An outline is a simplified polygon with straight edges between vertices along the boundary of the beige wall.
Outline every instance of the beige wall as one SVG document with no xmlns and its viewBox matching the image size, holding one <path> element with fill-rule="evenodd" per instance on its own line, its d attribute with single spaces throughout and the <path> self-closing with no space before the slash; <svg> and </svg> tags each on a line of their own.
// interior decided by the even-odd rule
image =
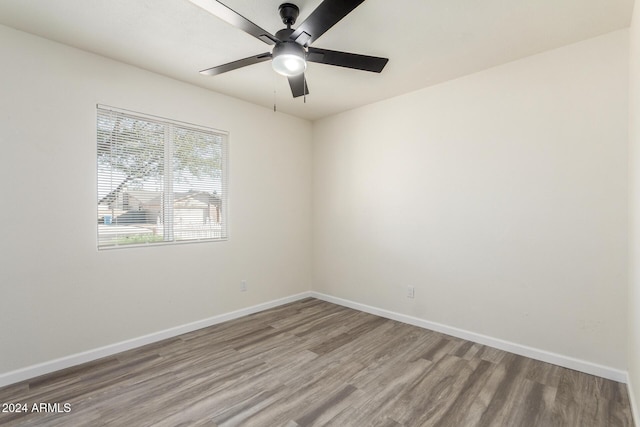
<svg viewBox="0 0 640 427">
<path fill-rule="evenodd" d="M 629 319 L 628 359 L 629 385 L 634 399 L 636 424 L 640 424 L 640 288 L 640 172 L 640 6 L 636 0 L 630 34 L 631 43 L 630 56 L 630 91 L 629 138 L 630 142 L 629 157 L 629 168 L 630 176 L 629 195 L 630 217 L 630 244 Z"/>
<path fill-rule="evenodd" d="M 627 156 L 628 31 L 622 30 L 315 122 L 313 130 L 313 219 L 314 289 L 327 294 L 600 365 L 626 371 L 625 349 L 627 336 Z M 415 299 L 405 297 L 408 285 L 415 287 Z"/>
<path fill-rule="evenodd" d="M 640 381 L 638 317 L 640 310 L 638 270 L 631 270 L 629 331 L 627 327 L 627 163 L 628 31 L 619 31 L 322 120 L 314 124 L 0 26 L 1 81 L 5 82 L 0 99 L 0 192 L 3 196 L 0 223 L 0 374 L 309 290 L 316 291 L 527 346 L 626 371 L 624 348 L 629 340 L 630 377 L 637 390 Z M 97 252 L 95 245 L 95 104 L 99 103 L 213 127 L 230 132 L 231 238 L 225 242 Z M 638 80 L 632 77 L 631 141 L 638 146 Z M 632 63 L 639 69 L 637 9 L 632 34 Z M 634 207 L 639 203 L 637 174 L 629 188 Z M 629 246 L 640 248 L 640 235 L 636 227 Z M 239 281 L 247 279 L 250 292 L 239 293 Z M 408 285 L 416 287 L 415 299 L 405 298 Z M 630 166 L 637 170 L 640 159 L 635 149 Z M 285 127 L 295 139 L 281 137 Z"/>
<path fill-rule="evenodd" d="M 2 53 L 0 109 L 0 192 L 3 201 L 0 211 L 0 373 L 88 350 L 309 290 L 310 286 L 310 236 L 311 123 L 77 50 L 0 26 L 0 49 Z M 230 135 L 230 239 L 224 242 L 106 251 L 96 251 L 96 185 L 95 106 L 99 103 L 226 130 Z M 238 288 L 242 279 L 248 280 L 249 291 L 241 294 Z M 282 138 L 284 127 L 292 137 Z"/>
</svg>

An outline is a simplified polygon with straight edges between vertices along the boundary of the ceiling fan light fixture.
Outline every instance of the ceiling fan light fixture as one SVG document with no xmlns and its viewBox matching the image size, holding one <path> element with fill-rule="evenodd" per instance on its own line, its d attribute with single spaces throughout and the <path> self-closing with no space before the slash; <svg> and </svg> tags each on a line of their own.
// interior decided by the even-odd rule
<svg viewBox="0 0 640 427">
<path fill-rule="evenodd" d="M 306 57 L 306 51 L 302 46 L 294 42 L 285 41 L 277 44 L 272 51 L 272 66 L 275 71 L 280 74 L 289 77 L 300 75 L 306 70 L 307 65 L 305 57 Z"/>
<path fill-rule="evenodd" d="M 201 71 L 202 74 L 212 76 L 271 60 L 274 71 L 282 75 L 286 76 L 294 98 L 309 94 L 305 73 L 308 62 L 312 62 L 358 70 L 380 73 L 389 59 L 312 47 L 312 43 L 364 2 L 364 0 L 318 0 L 319 4 L 295 29 L 291 28 L 299 16 L 299 7 L 292 3 L 282 3 L 278 9 L 280 17 L 286 26 L 273 35 L 225 5 L 226 0 L 189 0 L 231 25 L 251 36 L 273 47 L 270 51 L 206 69 Z"/>
</svg>

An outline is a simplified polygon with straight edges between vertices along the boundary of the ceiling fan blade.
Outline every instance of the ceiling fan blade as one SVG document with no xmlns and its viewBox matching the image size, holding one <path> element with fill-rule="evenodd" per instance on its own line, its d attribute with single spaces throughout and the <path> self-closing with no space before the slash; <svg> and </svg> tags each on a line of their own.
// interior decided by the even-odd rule
<svg viewBox="0 0 640 427">
<path fill-rule="evenodd" d="M 380 73 L 388 62 L 387 58 L 376 57 L 345 52 L 335 51 L 310 47 L 308 47 L 307 61 L 361 70 Z"/>
<path fill-rule="evenodd" d="M 291 34 L 290 39 L 295 41 L 302 45 L 307 46 L 309 45 L 363 2 L 365 0 L 324 0 L 311 14 L 306 20 L 299 25 L 295 31 Z"/>
<path fill-rule="evenodd" d="M 271 53 L 267 52 L 262 54 L 242 59 L 225 64 L 214 67 L 200 71 L 201 74 L 206 75 L 212 76 L 220 74 L 250 65 L 251 65 L 266 61 L 271 59 Z"/>
<path fill-rule="evenodd" d="M 216 0 L 189 0 L 189 1 L 230 24 L 252 36 L 270 45 L 274 45 L 279 40 L 267 31 L 263 29 L 236 12 L 222 3 Z"/>
<path fill-rule="evenodd" d="M 289 84 L 291 88 L 292 94 L 294 98 L 305 95 L 309 95 L 308 87 L 304 74 L 299 74 L 301 75 L 288 77 Z"/>
</svg>

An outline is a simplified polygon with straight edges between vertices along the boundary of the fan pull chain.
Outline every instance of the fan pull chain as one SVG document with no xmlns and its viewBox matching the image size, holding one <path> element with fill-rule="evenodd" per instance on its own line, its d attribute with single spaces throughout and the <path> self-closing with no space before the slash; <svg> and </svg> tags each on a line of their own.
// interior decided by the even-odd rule
<svg viewBox="0 0 640 427">
<path fill-rule="evenodd" d="M 276 86 L 277 82 L 275 74 L 274 73 L 273 80 L 273 109 L 274 113 L 277 112 L 276 103 L 277 98 L 276 97 Z"/>
<path fill-rule="evenodd" d="M 304 72 L 303 73 L 303 98 L 305 105 L 306 103 L 307 86 L 306 83 L 306 76 Z"/>
</svg>

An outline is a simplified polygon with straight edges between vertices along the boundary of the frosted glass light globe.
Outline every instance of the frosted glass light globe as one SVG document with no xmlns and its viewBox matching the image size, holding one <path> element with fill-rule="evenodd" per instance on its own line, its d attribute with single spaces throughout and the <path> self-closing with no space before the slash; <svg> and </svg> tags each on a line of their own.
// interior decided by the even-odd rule
<svg viewBox="0 0 640 427">
<path fill-rule="evenodd" d="M 303 47 L 294 42 L 282 42 L 275 46 L 272 52 L 272 66 L 275 71 L 280 74 L 289 77 L 302 74 L 306 69 L 305 51 Z"/>
</svg>

